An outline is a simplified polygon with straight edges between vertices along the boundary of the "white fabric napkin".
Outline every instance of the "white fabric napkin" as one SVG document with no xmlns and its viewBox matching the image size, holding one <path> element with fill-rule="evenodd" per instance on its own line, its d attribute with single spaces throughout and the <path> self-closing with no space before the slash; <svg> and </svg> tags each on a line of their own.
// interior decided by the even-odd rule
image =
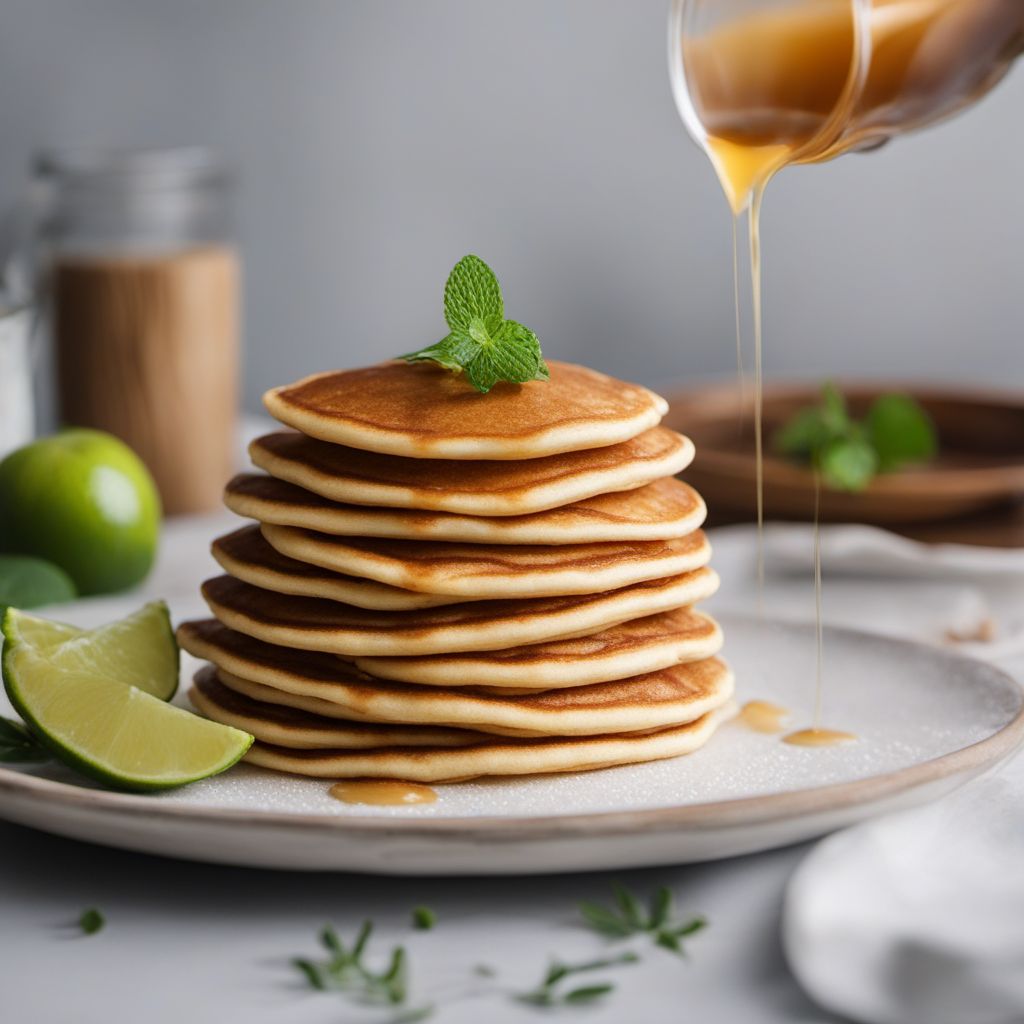
<svg viewBox="0 0 1024 1024">
<path fill-rule="evenodd" d="M 934 804 L 876 819 L 835 834 L 817 845 L 795 873 L 785 896 L 782 940 L 789 963 L 800 984 L 819 1005 L 863 1024 L 1022 1024 L 1024 1020 L 1024 755 Z M 962 652 L 989 659 L 1024 680 L 1024 554 L 948 545 L 935 548 L 862 526 L 828 526 L 822 532 L 825 621 L 927 642 L 955 644 Z M 814 612 L 811 579 L 812 535 L 809 525 L 772 525 L 765 532 L 765 613 L 782 618 L 810 620 Z M 714 604 L 749 611 L 757 605 L 754 571 L 755 534 L 751 527 L 730 527 L 710 534 L 723 587 Z"/>
<path fill-rule="evenodd" d="M 800 865 L 789 885 L 784 906 L 783 943 L 788 961 L 800 984 L 816 1002 L 864 1024 L 1019 1024 L 1024 1018 L 1024 760 L 1019 757 L 1000 772 L 981 778 L 933 805 L 891 815 L 839 832 L 819 843 Z"/>
</svg>

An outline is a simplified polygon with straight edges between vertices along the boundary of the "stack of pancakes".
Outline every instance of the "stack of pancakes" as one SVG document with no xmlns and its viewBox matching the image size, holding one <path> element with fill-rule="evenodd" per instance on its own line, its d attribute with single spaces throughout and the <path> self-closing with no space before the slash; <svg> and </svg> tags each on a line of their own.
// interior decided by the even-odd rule
<svg viewBox="0 0 1024 1024">
<path fill-rule="evenodd" d="M 691 607 L 718 588 L 702 526 L 706 508 L 696 491 L 674 478 L 694 457 L 691 441 L 658 425 L 668 405 L 654 393 L 581 367 L 551 362 L 551 381 L 497 386 L 486 396 L 435 365 L 391 362 L 360 370 L 321 374 L 266 394 L 270 413 L 292 430 L 266 435 L 250 445 L 251 460 L 266 473 L 238 475 L 226 488 L 227 507 L 258 522 L 214 541 L 213 553 L 227 574 L 205 582 L 202 592 L 215 618 L 182 624 L 178 640 L 187 651 L 212 663 L 197 674 L 191 699 L 205 715 L 255 734 L 247 760 L 270 768 L 326 778 L 386 777 L 428 782 L 482 776 L 570 771 L 664 758 L 693 751 L 711 735 L 731 701 L 732 675 L 716 655 L 723 641 L 717 624 Z"/>
</svg>

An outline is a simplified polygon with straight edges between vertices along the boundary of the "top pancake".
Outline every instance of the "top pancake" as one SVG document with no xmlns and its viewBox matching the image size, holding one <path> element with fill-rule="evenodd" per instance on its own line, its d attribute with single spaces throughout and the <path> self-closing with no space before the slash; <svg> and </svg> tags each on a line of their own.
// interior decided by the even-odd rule
<svg viewBox="0 0 1024 1024">
<path fill-rule="evenodd" d="M 682 471 L 694 457 L 694 446 L 688 438 L 658 426 L 625 442 L 604 447 L 531 459 L 513 463 L 489 460 L 471 462 L 411 459 L 326 443 L 295 432 L 278 432 L 253 440 L 248 449 L 253 462 L 269 474 L 339 503 L 443 511 L 482 516 L 516 516 L 555 508 L 608 492 L 627 491 Z"/>
<path fill-rule="evenodd" d="M 421 459 L 519 460 L 610 445 L 629 439 L 657 424 L 668 409 L 665 400 L 651 391 L 572 364 L 549 362 L 550 380 L 522 384 L 498 383 L 486 396 L 477 392 L 463 376 L 429 363 L 388 362 L 359 369 L 321 373 L 265 393 L 264 404 L 274 418 L 313 437 L 354 448 Z"/>
</svg>

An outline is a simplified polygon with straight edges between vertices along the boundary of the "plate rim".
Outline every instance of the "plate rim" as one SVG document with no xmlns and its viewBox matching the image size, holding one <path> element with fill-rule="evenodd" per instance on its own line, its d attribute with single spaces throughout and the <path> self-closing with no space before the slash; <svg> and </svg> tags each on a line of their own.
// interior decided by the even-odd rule
<svg viewBox="0 0 1024 1024">
<path fill-rule="evenodd" d="M 956 750 L 883 774 L 822 786 L 693 804 L 544 816 L 451 816 L 443 818 L 299 813 L 165 803 L 146 795 L 96 789 L 44 778 L 0 765 L 0 797 L 23 798 L 68 810 L 94 809 L 102 813 L 139 819 L 139 811 L 159 820 L 169 819 L 192 825 L 224 825 L 341 834 L 348 832 L 381 836 L 398 833 L 433 839 L 442 837 L 536 839 L 628 833 L 638 830 L 661 832 L 684 827 L 695 832 L 763 824 L 810 816 L 893 797 L 921 785 L 996 765 L 1024 743 L 1024 686 L 1003 669 L 989 662 L 923 643 L 845 627 L 827 626 L 825 631 L 879 644 L 927 652 L 931 656 L 984 669 L 1015 692 L 1019 702 L 1015 716 L 990 735 Z M 721 618 L 810 630 L 813 624 L 722 613 Z"/>
</svg>

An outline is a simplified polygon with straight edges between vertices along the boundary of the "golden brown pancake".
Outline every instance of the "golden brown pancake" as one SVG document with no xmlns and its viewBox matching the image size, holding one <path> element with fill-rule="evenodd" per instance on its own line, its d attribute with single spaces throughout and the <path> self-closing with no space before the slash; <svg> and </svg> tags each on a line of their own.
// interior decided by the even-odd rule
<svg viewBox="0 0 1024 1024">
<path fill-rule="evenodd" d="M 350 576 L 365 577 L 395 587 L 422 593 L 448 595 L 474 600 L 585 594 L 617 589 L 641 581 L 677 575 L 703 567 L 710 560 L 711 548 L 702 530 L 681 538 L 661 541 L 563 545 L 512 546 L 344 537 L 282 526 L 264 525 L 262 529 L 266 541 L 284 556 Z"/>
<path fill-rule="evenodd" d="M 264 405 L 276 419 L 312 437 L 355 448 L 420 459 L 518 460 L 605 446 L 624 441 L 656 425 L 668 409 L 665 400 L 641 386 L 622 382 L 581 366 L 549 361 L 551 380 L 519 384 L 500 383 L 483 396 L 463 377 L 432 364 L 393 361 L 359 369 L 320 373 L 264 394 Z"/>
<path fill-rule="evenodd" d="M 692 723 L 651 732 L 617 735 L 526 740 L 509 739 L 456 748 L 385 748 L 379 751 L 295 750 L 255 742 L 244 757 L 247 762 L 271 769 L 320 778 L 396 778 L 425 784 L 458 781 L 484 776 L 518 776 L 592 770 L 675 757 L 694 752 L 710 738 L 719 724 L 730 716 L 729 707 L 713 711 Z"/>
<path fill-rule="evenodd" d="M 397 611 L 440 606 L 457 602 L 459 597 L 416 593 L 374 581 L 365 577 L 344 575 L 281 554 L 266 541 L 258 526 L 247 526 L 215 540 L 211 547 L 212 554 L 225 571 L 236 578 L 259 587 L 280 593 L 325 598 L 368 609 Z"/>
<path fill-rule="evenodd" d="M 278 703 L 259 702 L 227 687 L 220 681 L 215 666 L 206 665 L 196 674 L 189 695 L 190 702 L 206 717 L 248 732 L 263 742 L 290 748 L 335 748 L 362 749 L 395 746 L 455 746 L 479 743 L 488 735 L 472 731 L 420 725 L 398 725 L 320 716 Z"/>
<path fill-rule="evenodd" d="M 717 657 L 680 665 L 623 680 L 543 692 L 519 693 L 477 692 L 460 688 L 445 689 L 376 680 L 337 659 L 256 642 L 209 620 L 185 623 L 177 631 L 183 649 L 218 666 L 220 682 L 254 700 L 296 708 L 328 718 L 465 728 L 501 735 L 585 735 L 653 729 L 690 721 L 730 700 L 733 688 L 732 673 Z"/>
<path fill-rule="evenodd" d="M 437 608 L 403 612 L 371 611 L 322 599 L 274 593 L 224 575 L 204 582 L 202 594 L 216 617 L 234 629 L 270 643 L 349 656 L 389 656 L 500 649 L 552 639 L 583 635 L 635 618 L 693 604 L 712 595 L 718 586 L 718 576 L 708 567 L 678 576 L 636 584 L 616 591 L 593 595 L 468 602 Z"/>
<path fill-rule="evenodd" d="M 704 502 L 693 488 L 678 479 L 666 478 L 633 490 L 600 495 L 562 507 L 526 515 L 497 517 L 473 516 L 444 512 L 357 506 L 336 503 L 297 486 L 264 474 L 240 474 L 230 481 L 225 492 L 225 504 L 237 514 L 269 524 L 298 527 L 341 536 L 506 544 L 557 544 L 663 540 L 688 535 L 701 526 L 707 513 Z"/>
<path fill-rule="evenodd" d="M 658 426 L 624 442 L 610 446 L 514 462 L 410 459 L 345 447 L 289 432 L 272 433 L 253 441 L 248 450 L 253 462 L 271 475 L 340 503 L 445 511 L 484 516 L 516 516 L 554 508 L 610 492 L 630 490 L 682 471 L 692 460 L 694 449 L 690 439 Z"/>
<path fill-rule="evenodd" d="M 481 686 L 522 690 L 540 690 L 585 685 L 638 675 L 685 662 L 705 659 L 718 653 L 722 645 L 722 633 L 716 622 L 709 616 L 687 607 L 618 624 L 584 637 L 516 647 L 498 651 L 398 657 L 360 657 L 353 660 L 358 669 L 379 678 L 433 686 Z"/>
</svg>

